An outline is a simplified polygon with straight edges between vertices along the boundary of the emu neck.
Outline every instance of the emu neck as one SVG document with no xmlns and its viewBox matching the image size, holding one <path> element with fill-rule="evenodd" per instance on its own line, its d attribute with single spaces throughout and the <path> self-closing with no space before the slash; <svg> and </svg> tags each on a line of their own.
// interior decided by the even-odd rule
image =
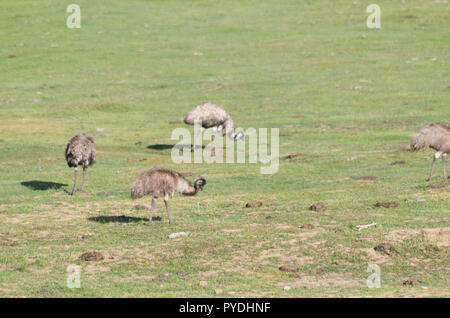
<svg viewBox="0 0 450 318">
<path fill-rule="evenodd" d="M 199 189 L 191 186 L 190 185 L 189 189 L 188 189 L 182 193 L 183 195 L 190 196 L 195 196 L 197 194 L 198 190 Z"/>
</svg>

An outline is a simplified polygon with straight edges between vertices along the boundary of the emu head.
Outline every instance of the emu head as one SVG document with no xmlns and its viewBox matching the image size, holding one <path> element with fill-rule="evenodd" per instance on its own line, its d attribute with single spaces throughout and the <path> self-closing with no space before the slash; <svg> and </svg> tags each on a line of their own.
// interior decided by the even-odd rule
<svg viewBox="0 0 450 318">
<path fill-rule="evenodd" d="M 202 178 L 198 179 L 197 179 L 194 184 L 195 189 L 199 189 L 202 190 L 204 186 L 205 184 L 206 186 L 206 180 Z"/>
<path fill-rule="evenodd" d="M 244 137 L 244 133 L 242 131 L 238 132 L 238 133 L 234 135 L 234 140 L 239 140 L 243 138 Z"/>
</svg>

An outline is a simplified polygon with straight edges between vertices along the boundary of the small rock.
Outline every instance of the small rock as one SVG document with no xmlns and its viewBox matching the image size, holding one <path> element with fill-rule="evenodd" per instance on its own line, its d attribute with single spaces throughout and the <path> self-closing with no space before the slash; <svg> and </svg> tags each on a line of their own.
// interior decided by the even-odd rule
<svg viewBox="0 0 450 318">
<path fill-rule="evenodd" d="M 265 217 L 267 218 L 265 219 L 271 219 L 273 217 L 269 215 Z"/>
<path fill-rule="evenodd" d="M 252 207 L 259 207 L 263 205 L 264 204 L 260 201 L 256 202 L 250 203 L 247 203 L 245 207 L 247 208 Z"/>
<path fill-rule="evenodd" d="M 140 162 L 145 161 L 148 159 L 146 158 L 127 158 L 127 161 L 130 162 Z"/>
<path fill-rule="evenodd" d="M 326 207 L 321 203 L 317 203 L 315 204 L 311 205 L 309 209 L 313 211 L 322 211 L 326 209 Z"/>
<path fill-rule="evenodd" d="M 296 153 L 294 154 L 283 154 L 279 157 L 282 158 L 291 159 L 302 156 L 304 155 L 301 153 Z"/>
<path fill-rule="evenodd" d="M 309 230 L 314 229 L 314 226 L 311 224 L 305 224 L 300 227 L 300 228 Z"/>
<path fill-rule="evenodd" d="M 154 281 L 167 281 L 169 277 L 169 273 L 167 271 L 166 273 L 160 274 L 158 277 L 154 278 Z"/>
<path fill-rule="evenodd" d="M 355 87 L 354 85 L 354 90 L 358 91 L 362 89 L 362 86 L 358 85 L 356 85 Z"/>
<path fill-rule="evenodd" d="M 168 236 L 171 239 L 178 237 L 186 236 L 190 234 L 190 232 L 176 232 L 178 233 L 173 233 Z"/>
<path fill-rule="evenodd" d="M 36 292 L 37 294 L 48 295 L 53 295 L 54 293 L 54 291 L 50 290 L 37 290 Z"/>
<path fill-rule="evenodd" d="M 96 261 L 101 260 L 104 258 L 102 254 L 98 252 L 94 251 L 92 252 L 88 252 L 84 253 L 80 256 L 80 260 L 81 259 L 85 261 Z"/>
<path fill-rule="evenodd" d="M 297 272 L 299 268 L 299 267 L 295 265 L 285 264 L 287 265 L 283 265 L 279 267 L 279 270 L 282 271 L 293 272 Z"/>
<path fill-rule="evenodd" d="M 388 243 L 382 243 L 373 248 L 375 249 L 374 250 L 378 252 L 383 253 L 390 255 L 391 254 L 390 249 L 391 249 L 391 245 Z"/>
<path fill-rule="evenodd" d="M 424 283 L 423 282 L 422 280 L 414 279 L 410 279 L 403 282 L 404 287 L 405 286 L 414 286 L 420 284 Z"/>
<path fill-rule="evenodd" d="M 375 205 L 375 207 L 380 208 L 378 207 L 390 208 L 394 208 L 399 206 L 400 205 L 396 202 L 377 202 Z"/>
<path fill-rule="evenodd" d="M 93 236 L 91 235 L 93 234 L 88 233 L 86 234 L 79 235 L 79 239 L 85 240 L 83 239 L 88 239 Z"/>
<path fill-rule="evenodd" d="M 375 176 L 363 176 L 359 179 L 363 180 L 370 181 L 374 181 L 378 178 Z"/>
<path fill-rule="evenodd" d="M 316 275 L 321 274 L 325 272 L 325 270 L 321 269 L 311 269 L 307 272 L 313 275 Z"/>
<path fill-rule="evenodd" d="M 104 128 L 96 128 L 96 131 L 99 132 L 103 132 L 104 130 Z"/>
<path fill-rule="evenodd" d="M 11 246 L 9 247 L 17 246 L 18 244 L 17 242 L 13 242 L 3 241 L 4 242 L 0 242 L 0 246 Z"/>
<path fill-rule="evenodd" d="M 176 272 L 177 275 L 182 276 L 186 276 L 187 274 L 185 271 L 181 270 L 180 270 Z"/>
</svg>

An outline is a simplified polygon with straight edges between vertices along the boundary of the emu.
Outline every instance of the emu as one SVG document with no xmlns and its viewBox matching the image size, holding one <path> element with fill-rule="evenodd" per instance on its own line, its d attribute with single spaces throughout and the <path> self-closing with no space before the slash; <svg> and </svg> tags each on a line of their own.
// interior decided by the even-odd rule
<svg viewBox="0 0 450 318">
<path fill-rule="evenodd" d="M 93 165 L 96 161 L 96 151 L 94 146 L 94 142 L 93 138 L 84 134 L 79 134 L 71 138 L 66 147 L 65 154 L 65 158 L 69 167 L 74 167 L 74 185 L 72 190 L 70 194 L 73 195 L 76 190 L 76 185 L 78 170 L 78 166 L 83 166 L 83 178 L 82 182 L 81 191 L 84 191 L 85 179 L 86 171 L 89 166 Z"/>
<path fill-rule="evenodd" d="M 223 136 L 227 135 L 231 139 L 237 140 L 243 137 L 242 131 L 235 135 L 235 129 L 234 122 L 229 112 L 224 109 L 223 106 L 212 102 L 207 102 L 198 105 L 188 112 L 184 119 L 184 123 L 191 125 L 194 125 L 194 121 L 201 121 L 202 129 L 208 128 L 212 128 L 216 131 L 219 131 Z"/>
<path fill-rule="evenodd" d="M 206 183 L 206 180 L 202 178 L 198 179 L 194 182 L 194 186 L 179 173 L 172 170 L 159 167 L 154 167 L 150 169 L 143 171 L 139 177 L 133 182 L 131 189 L 131 197 L 134 199 L 142 197 L 147 194 L 152 196 L 149 223 L 152 224 L 152 217 L 157 197 L 163 197 L 170 225 L 172 221 L 169 210 L 169 197 L 172 197 L 176 193 L 180 193 L 184 195 L 191 196 L 195 196 L 200 188 L 201 191 Z"/>
<path fill-rule="evenodd" d="M 411 150 L 415 151 L 429 147 L 437 151 L 434 155 L 433 161 L 428 181 L 432 180 L 434 170 L 437 159 L 442 155 L 443 168 L 444 172 L 444 180 L 447 181 L 446 160 L 447 154 L 450 153 L 450 124 L 446 123 L 430 123 L 423 127 L 412 136 L 411 143 Z"/>
</svg>

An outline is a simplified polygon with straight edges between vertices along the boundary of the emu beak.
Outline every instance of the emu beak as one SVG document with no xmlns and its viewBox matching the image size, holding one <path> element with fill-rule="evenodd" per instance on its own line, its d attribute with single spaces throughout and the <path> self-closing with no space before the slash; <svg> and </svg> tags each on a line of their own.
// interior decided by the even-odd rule
<svg viewBox="0 0 450 318">
<path fill-rule="evenodd" d="M 245 135 L 241 132 L 240 132 L 236 134 L 234 139 L 237 140 L 239 140 L 243 138 L 244 136 Z"/>
</svg>

